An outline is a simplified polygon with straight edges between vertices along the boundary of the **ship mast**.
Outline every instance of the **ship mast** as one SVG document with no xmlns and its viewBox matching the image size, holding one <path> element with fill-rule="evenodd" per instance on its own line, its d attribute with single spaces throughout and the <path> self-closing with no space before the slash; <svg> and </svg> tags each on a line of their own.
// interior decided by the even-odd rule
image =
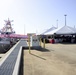
<svg viewBox="0 0 76 75">
<path fill-rule="evenodd" d="M 13 22 L 13 20 L 9 20 L 9 17 L 8 20 L 4 20 L 5 22 L 5 26 L 1 29 L 1 33 L 7 33 L 5 34 L 14 33 L 13 29 L 11 25 L 11 22 Z"/>
</svg>

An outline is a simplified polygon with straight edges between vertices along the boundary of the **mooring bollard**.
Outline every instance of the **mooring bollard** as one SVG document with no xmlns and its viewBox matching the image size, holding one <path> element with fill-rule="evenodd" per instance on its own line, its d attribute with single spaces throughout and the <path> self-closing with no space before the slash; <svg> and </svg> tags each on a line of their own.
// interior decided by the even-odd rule
<svg viewBox="0 0 76 75">
<path fill-rule="evenodd" d="M 31 50 L 30 45 L 30 35 L 29 38 L 29 53 L 31 53 L 30 48 Z"/>
<path fill-rule="evenodd" d="M 45 48 L 45 38 L 43 41 L 43 48 Z"/>
<path fill-rule="evenodd" d="M 40 47 L 41 45 L 41 37 L 40 39 Z"/>
</svg>

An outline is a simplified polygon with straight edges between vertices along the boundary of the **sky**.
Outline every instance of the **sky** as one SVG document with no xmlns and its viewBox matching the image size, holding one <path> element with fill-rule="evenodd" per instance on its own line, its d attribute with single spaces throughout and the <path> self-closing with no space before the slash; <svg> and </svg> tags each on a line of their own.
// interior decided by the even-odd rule
<svg viewBox="0 0 76 75">
<path fill-rule="evenodd" d="M 76 27 L 76 0 L 0 0 L 0 29 L 4 26 L 5 22 L 3 21 L 8 19 L 13 20 L 12 25 L 13 28 L 17 34 L 21 34 L 34 33 L 38 33 L 45 29 L 48 29 L 53 26 L 57 27 L 57 19 L 58 21 L 58 27 L 63 27 L 65 24 L 65 15 L 64 17 L 65 13 L 67 15 L 66 18 L 66 24 L 67 26 Z"/>
</svg>

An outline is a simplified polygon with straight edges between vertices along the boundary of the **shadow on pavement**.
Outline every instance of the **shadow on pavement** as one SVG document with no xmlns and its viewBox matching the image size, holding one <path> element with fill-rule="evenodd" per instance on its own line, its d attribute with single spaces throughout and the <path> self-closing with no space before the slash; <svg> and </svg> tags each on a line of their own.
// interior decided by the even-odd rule
<svg viewBox="0 0 76 75">
<path fill-rule="evenodd" d="M 45 48 L 39 47 L 37 47 L 39 48 L 35 47 L 34 48 L 34 49 L 42 52 L 49 52 L 51 51 Z"/>
<path fill-rule="evenodd" d="M 31 53 L 30 54 L 41 59 L 46 60 L 46 59 L 35 54 Z"/>
<path fill-rule="evenodd" d="M 76 43 L 70 43 L 64 42 L 66 43 L 61 43 L 59 44 L 70 45 L 75 45 Z"/>
<path fill-rule="evenodd" d="M 36 47 L 32 47 L 29 49 L 34 50 L 37 50 L 43 52 L 50 52 L 50 50 L 42 47 L 40 46 Z M 30 48 L 28 47 L 23 47 L 24 51 L 25 50 Z"/>
</svg>

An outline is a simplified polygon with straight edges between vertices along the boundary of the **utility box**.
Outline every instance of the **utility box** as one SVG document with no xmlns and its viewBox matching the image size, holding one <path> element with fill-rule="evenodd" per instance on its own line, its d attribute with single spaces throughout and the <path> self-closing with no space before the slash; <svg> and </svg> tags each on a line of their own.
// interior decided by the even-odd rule
<svg viewBox="0 0 76 75">
<path fill-rule="evenodd" d="M 38 36 L 34 35 L 36 36 L 30 36 L 30 45 L 34 47 L 38 47 L 39 45 L 39 41 Z"/>
</svg>

